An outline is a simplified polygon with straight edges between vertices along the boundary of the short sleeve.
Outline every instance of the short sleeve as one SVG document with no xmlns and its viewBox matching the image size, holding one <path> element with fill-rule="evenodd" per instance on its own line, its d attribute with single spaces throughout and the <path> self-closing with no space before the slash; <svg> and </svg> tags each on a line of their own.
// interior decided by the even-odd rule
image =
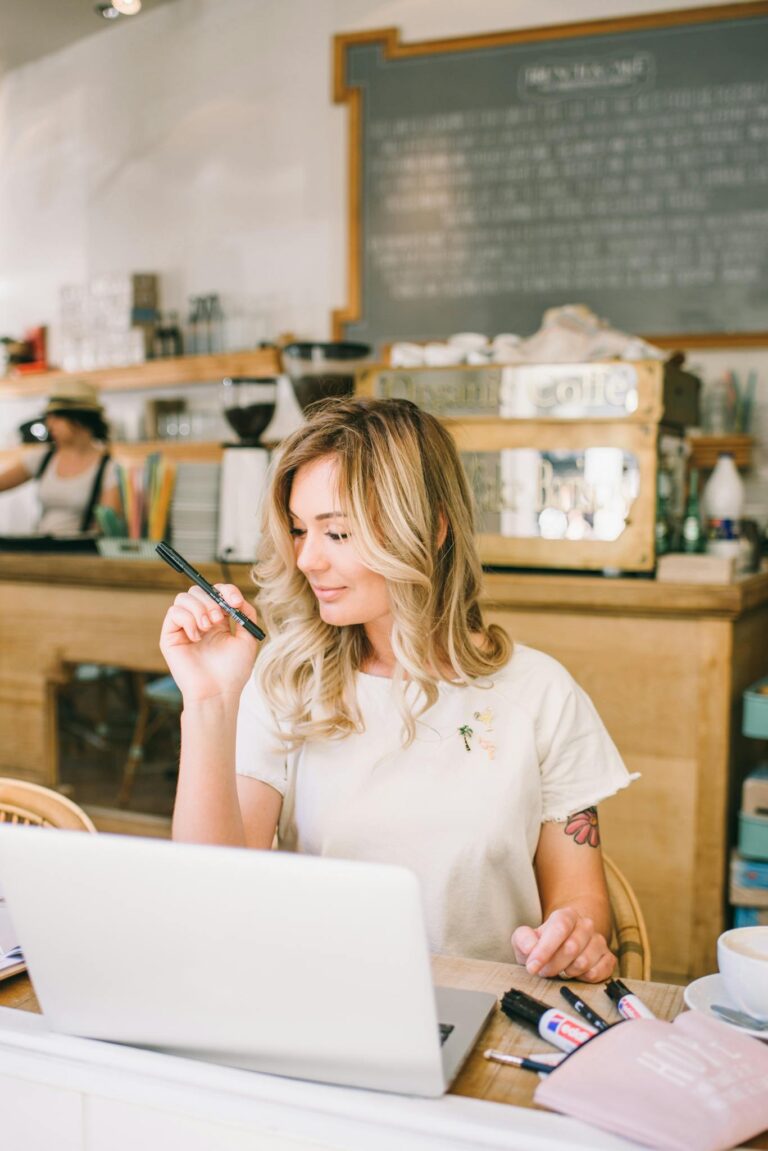
<svg viewBox="0 0 768 1151">
<path fill-rule="evenodd" d="M 238 713 L 236 739 L 236 773 L 265 782 L 284 796 L 287 789 L 287 752 L 280 747 L 278 726 L 272 713 L 257 684 L 255 674 L 252 674 L 241 696 Z"/>
<path fill-rule="evenodd" d="M 626 787 L 637 776 L 630 776 L 614 744 L 589 697 L 560 665 L 555 664 L 558 673 L 548 686 L 537 722 L 537 737 L 542 789 L 542 821 L 562 821 L 575 812 L 596 804 Z"/>
</svg>

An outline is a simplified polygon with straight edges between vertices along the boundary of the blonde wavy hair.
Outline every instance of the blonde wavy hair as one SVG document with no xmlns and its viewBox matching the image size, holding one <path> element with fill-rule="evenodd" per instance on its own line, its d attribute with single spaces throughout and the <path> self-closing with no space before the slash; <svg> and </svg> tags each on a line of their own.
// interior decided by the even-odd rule
<svg viewBox="0 0 768 1151">
<path fill-rule="evenodd" d="M 269 635 L 255 666 L 263 692 L 280 722 L 286 744 L 294 748 L 311 739 L 340 738 L 364 728 L 355 693 L 355 673 L 373 653 L 362 625 L 333 626 L 321 620 L 317 600 L 295 560 L 289 505 L 294 477 L 301 468 L 327 456 L 336 460 L 339 507 L 346 513 L 351 539 L 363 564 L 387 580 L 393 623 L 391 642 L 397 665 L 394 678 L 406 745 L 414 739 L 416 717 L 437 701 L 439 681 L 465 683 L 494 673 L 508 661 L 512 644 L 500 626 L 484 626 L 479 605 L 482 570 L 475 543 L 470 490 L 454 442 L 438 420 L 408 401 L 350 398 L 331 400 L 315 408 L 307 421 L 284 442 L 274 463 L 263 511 L 262 534 L 253 573 L 258 589 L 256 603 Z M 406 680 L 418 685 L 417 699 L 405 686 Z"/>
</svg>

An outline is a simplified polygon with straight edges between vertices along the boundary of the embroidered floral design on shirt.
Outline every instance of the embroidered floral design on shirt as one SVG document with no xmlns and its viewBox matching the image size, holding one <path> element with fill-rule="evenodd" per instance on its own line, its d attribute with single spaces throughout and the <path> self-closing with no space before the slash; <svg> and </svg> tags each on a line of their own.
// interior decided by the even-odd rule
<svg viewBox="0 0 768 1151">
<path fill-rule="evenodd" d="M 480 748 L 486 752 L 492 761 L 494 758 L 496 749 L 495 744 L 478 733 L 467 723 L 458 728 L 458 733 L 462 737 L 466 751 L 472 751 L 471 740 L 476 737 L 478 741 Z M 473 718 L 481 723 L 485 729 L 485 735 L 492 733 L 493 713 L 492 709 L 487 708 L 483 711 L 473 713 Z"/>
<path fill-rule="evenodd" d="M 486 736 L 493 732 L 493 723 L 494 715 L 493 711 L 490 707 L 486 707 L 482 712 L 476 711 L 472 717 L 484 726 Z M 488 755 L 491 760 L 495 759 L 496 745 L 488 739 L 479 736 L 478 741 L 480 746 Z"/>
<path fill-rule="evenodd" d="M 491 708 L 487 707 L 483 712 L 476 711 L 472 717 L 483 725 L 488 733 L 492 730 L 493 716 L 493 712 Z"/>
<path fill-rule="evenodd" d="M 463 725 L 458 728 L 458 733 L 462 736 L 465 748 L 468 752 L 471 751 L 471 746 L 470 741 L 474 734 L 473 729 L 468 725 Z"/>
</svg>

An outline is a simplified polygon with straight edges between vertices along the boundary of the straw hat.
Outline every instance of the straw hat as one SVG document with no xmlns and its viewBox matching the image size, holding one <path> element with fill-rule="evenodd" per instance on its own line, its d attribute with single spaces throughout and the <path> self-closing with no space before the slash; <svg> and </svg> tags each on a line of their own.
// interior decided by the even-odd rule
<svg viewBox="0 0 768 1151">
<path fill-rule="evenodd" d="M 50 396 L 44 414 L 65 414 L 69 411 L 76 412 L 88 412 L 103 413 L 103 407 L 99 400 L 97 390 L 90 384 L 83 380 L 74 378 L 70 380 L 63 380 L 56 384 L 55 390 Z"/>
</svg>

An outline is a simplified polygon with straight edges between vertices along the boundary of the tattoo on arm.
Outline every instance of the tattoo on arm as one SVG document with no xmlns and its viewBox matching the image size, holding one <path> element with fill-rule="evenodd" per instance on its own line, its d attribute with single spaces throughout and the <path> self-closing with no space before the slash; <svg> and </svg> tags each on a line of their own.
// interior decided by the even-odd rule
<svg viewBox="0 0 768 1151">
<path fill-rule="evenodd" d="M 575 843 L 579 845 L 587 845 L 593 848 L 600 847 L 600 837 L 597 810 L 594 805 L 570 816 L 566 822 L 564 828 L 565 834 L 573 837 Z"/>
</svg>

